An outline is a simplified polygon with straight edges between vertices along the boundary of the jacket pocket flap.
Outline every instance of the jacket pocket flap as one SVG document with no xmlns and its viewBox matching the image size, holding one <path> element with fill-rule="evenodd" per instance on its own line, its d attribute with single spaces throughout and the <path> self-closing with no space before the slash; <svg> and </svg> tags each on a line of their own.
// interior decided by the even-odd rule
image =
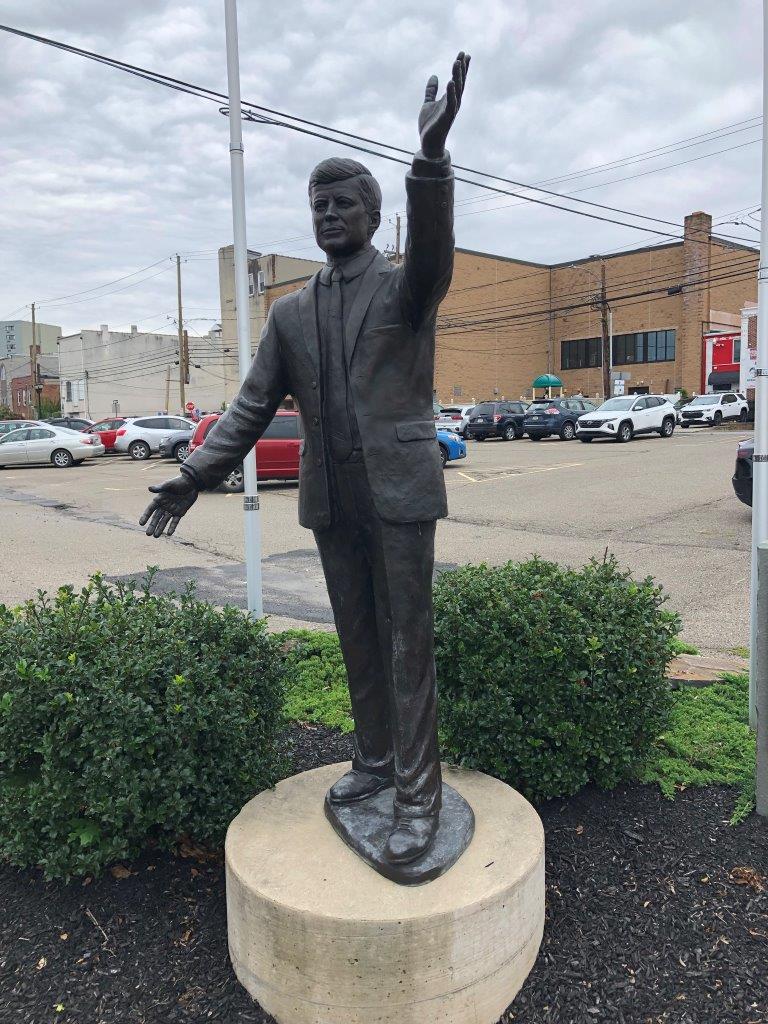
<svg viewBox="0 0 768 1024">
<path fill-rule="evenodd" d="M 436 438 L 436 430 L 434 421 L 419 421 L 415 422 L 405 422 L 396 424 L 396 433 L 399 441 L 427 440 Z"/>
</svg>

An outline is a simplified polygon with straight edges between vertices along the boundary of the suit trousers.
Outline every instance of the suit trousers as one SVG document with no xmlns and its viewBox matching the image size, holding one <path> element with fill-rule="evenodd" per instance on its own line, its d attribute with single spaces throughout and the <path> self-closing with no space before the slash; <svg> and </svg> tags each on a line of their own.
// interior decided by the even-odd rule
<svg viewBox="0 0 768 1024">
<path fill-rule="evenodd" d="M 401 817 L 424 817 L 439 811 L 442 787 L 437 736 L 437 705 L 433 633 L 432 578 L 434 562 L 435 521 L 416 523 L 392 523 L 382 520 L 374 509 L 362 454 L 356 451 L 347 462 L 330 464 L 335 511 L 331 528 L 314 531 L 320 555 L 349 682 L 355 728 L 353 768 L 385 777 L 395 776 L 395 814 Z"/>
</svg>

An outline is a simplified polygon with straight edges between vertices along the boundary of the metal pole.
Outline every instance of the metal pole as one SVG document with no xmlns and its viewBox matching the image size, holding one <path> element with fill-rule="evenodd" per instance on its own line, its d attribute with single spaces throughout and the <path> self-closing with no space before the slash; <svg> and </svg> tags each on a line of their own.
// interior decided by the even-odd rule
<svg viewBox="0 0 768 1024">
<path fill-rule="evenodd" d="M 757 606 L 758 546 L 768 540 L 768 217 L 763 217 L 761 229 L 760 260 L 758 276 L 758 311 L 755 389 L 755 417 L 753 470 L 752 559 L 750 602 L 751 617 L 749 715 L 751 728 L 757 728 L 756 693 L 758 685 L 757 652 L 760 628 L 766 629 L 768 623 L 760 620 Z M 763 114 L 768 117 L 768 75 L 765 70 L 768 56 L 768 0 L 763 0 Z M 761 191 L 763 208 L 768 208 L 768 134 L 764 133 L 762 149 L 762 184 Z"/>
<path fill-rule="evenodd" d="M 224 0 L 229 104 L 230 154 L 234 248 L 235 291 L 240 380 L 244 381 L 251 364 L 250 311 L 249 305 L 244 172 L 236 0 Z M 263 607 L 261 563 L 261 527 L 258 494 L 255 450 L 251 449 L 244 460 L 245 549 L 248 611 L 255 617 L 263 617 Z"/>
<path fill-rule="evenodd" d="M 768 544 L 760 543 L 758 550 L 757 608 L 758 621 L 763 628 L 758 630 L 756 655 L 757 675 L 756 709 L 757 735 L 756 797 L 756 809 L 758 814 L 768 818 L 768 687 L 766 683 L 768 676 L 768 631 L 765 627 L 768 622 Z"/>
<path fill-rule="evenodd" d="M 179 371 L 179 389 L 180 415 L 184 416 L 186 403 L 185 390 L 186 371 L 184 353 L 183 322 L 182 295 L 181 280 L 180 257 L 177 253 L 176 257 L 177 287 L 178 327 Z"/>
</svg>

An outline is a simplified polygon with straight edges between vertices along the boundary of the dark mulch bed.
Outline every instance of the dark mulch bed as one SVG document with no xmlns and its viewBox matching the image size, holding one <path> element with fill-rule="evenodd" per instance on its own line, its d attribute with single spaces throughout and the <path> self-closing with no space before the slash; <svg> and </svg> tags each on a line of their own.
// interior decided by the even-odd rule
<svg viewBox="0 0 768 1024">
<path fill-rule="evenodd" d="M 540 809 L 547 834 L 547 924 L 540 959 L 502 1024 L 715 1024 L 766 1024 L 768 1017 L 768 828 L 757 818 L 733 829 L 727 823 L 734 796 L 727 789 L 691 790 L 668 803 L 651 787 L 624 787 L 607 794 L 590 788 L 568 801 L 556 801 Z M 201 859 L 198 850 L 183 848 L 187 856 L 149 855 L 130 865 L 130 877 L 115 878 L 112 872 L 86 883 L 46 884 L 37 872 L 0 868 L 0 1022 L 10 1024 L 166 1024 L 198 1022 L 266 1024 L 269 1020 L 236 983 L 227 959 L 223 869 L 220 857 Z M 320 728 L 294 730 L 294 769 L 298 771 L 349 757 L 350 739 Z"/>
</svg>

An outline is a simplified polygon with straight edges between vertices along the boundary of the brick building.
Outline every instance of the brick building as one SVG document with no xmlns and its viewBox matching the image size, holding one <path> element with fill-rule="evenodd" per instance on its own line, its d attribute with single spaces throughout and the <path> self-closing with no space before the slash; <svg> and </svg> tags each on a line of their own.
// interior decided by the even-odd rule
<svg viewBox="0 0 768 1024">
<path fill-rule="evenodd" d="M 515 398 L 531 394 L 531 382 L 544 371 L 560 376 L 568 393 L 602 396 L 603 385 L 600 293 L 603 271 L 605 276 L 605 297 L 612 316 L 614 371 L 623 375 L 627 391 L 671 392 L 682 387 L 692 393 L 701 390 L 703 333 L 740 329 L 742 307 L 757 298 L 758 250 L 712 235 L 712 217 L 699 211 L 686 217 L 682 240 L 549 265 L 456 248 L 453 282 L 437 316 L 435 391 L 440 402 L 474 402 L 494 397 Z M 302 287 L 309 275 L 265 286 L 265 312 L 277 297 Z"/>
</svg>

